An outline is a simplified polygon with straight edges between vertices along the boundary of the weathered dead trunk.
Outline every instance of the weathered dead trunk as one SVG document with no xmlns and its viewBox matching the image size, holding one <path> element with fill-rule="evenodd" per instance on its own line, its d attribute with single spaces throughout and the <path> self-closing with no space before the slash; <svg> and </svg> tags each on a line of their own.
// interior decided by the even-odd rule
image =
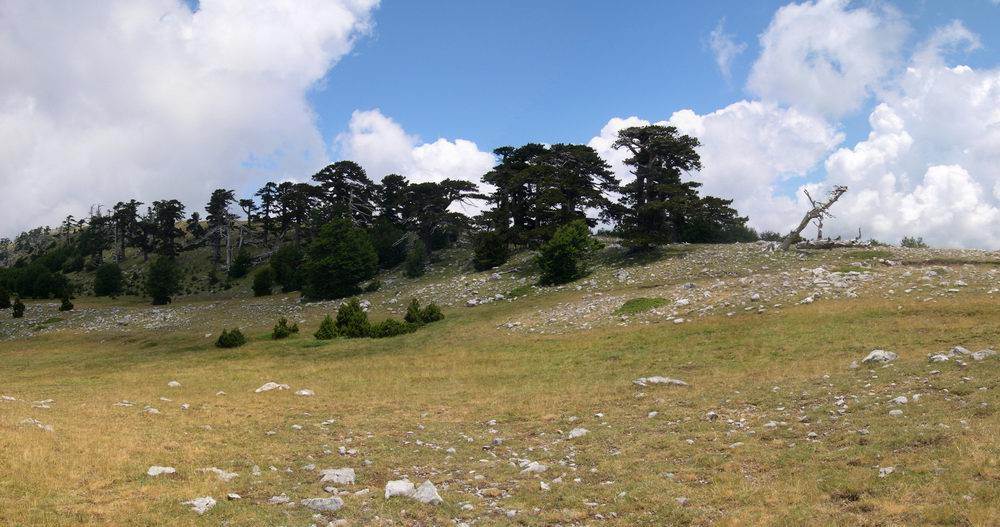
<svg viewBox="0 0 1000 527">
<path fill-rule="evenodd" d="M 788 234 L 781 243 L 781 251 L 787 251 L 805 228 L 814 220 L 821 219 L 825 217 L 833 217 L 827 210 L 847 191 L 847 187 L 838 185 L 833 188 L 824 202 L 817 202 L 809 195 L 808 191 L 804 191 L 814 207 L 806 213 L 799 225 Z"/>
</svg>

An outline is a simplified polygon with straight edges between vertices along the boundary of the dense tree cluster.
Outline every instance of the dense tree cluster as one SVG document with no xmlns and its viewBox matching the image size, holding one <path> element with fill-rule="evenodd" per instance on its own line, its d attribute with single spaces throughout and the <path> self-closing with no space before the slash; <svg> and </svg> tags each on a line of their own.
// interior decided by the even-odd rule
<svg viewBox="0 0 1000 527">
<path fill-rule="evenodd" d="M 387 174 L 377 183 L 354 161 L 340 161 L 324 167 L 305 182 L 268 182 L 250 196 L 241 197 L 231 189 L 217 189 L 208 197 L 204 217 L 196 211 L 186 216 L 184 204 L 172 199 L 154 201 L 149 205 L 133 200 L 119 202 L 107 211 L 96 205 L 85 219 L 68 216 L 57 229 L 39 228 L 2 243 L 0 287 L 26 298 L 60 298 L 74 293 L 66 274 L 95 270 L 93 288 L 96 295 L 116 295 L 124 292 L 122 265 L 130 257 L 153 261 L 141 271 L 145 292 L 156 303 L 165 303 L 181 292 L 185 271 L 176 260 L 182 252 L 207 247 L 211 264 L 209 285 L 228 284 L 254 271 L 254 294 L 267 296 L 275 286 L 285 292 L 298 291 L 313 299 L 341 298 L 359 293 L 364 282 L 377 289 L 377 271 L 403 265 L 407 277 L 423 275 L 433 252 L 447 248 L 467 235 L 474 247 L 473 267 L 480 271 L 501 265 L 519 248 L 541 249 L 542 282 L 559 283 L 585 274 L 585 255 L 594 246 L 588 231 L 603 222 L 635 249 L 646 249 L 662 243 L 743 241 L 757 237 L 727 200 L 698 194 L 699 185 L 687 173 L 701 169 L 697 139 L 666 125 L 623 128 L 613 146 L 629 153 L 625 162 L 634 177 L 623 185 L 591 146 L 572 144 L 505 146 L 494 151 L 498 163 L 481 178 L 490 190 L 483 194 L 473 182 L 454 180 L 413 183 L 400 174 Z M 476 202 L 487 205 L 474 219 L 459 212 L 460 206 Z"/>
</svg>

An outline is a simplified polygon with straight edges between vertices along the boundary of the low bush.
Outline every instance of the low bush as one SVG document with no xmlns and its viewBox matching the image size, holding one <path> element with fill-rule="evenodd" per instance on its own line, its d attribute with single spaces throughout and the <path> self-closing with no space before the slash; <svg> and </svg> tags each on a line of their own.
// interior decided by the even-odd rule
<svg viewBox="0 0 1000 527">
<path fill-rule="evenodd" d="M 366 292 L 375 292 L 379 290 L 382 286 L 382 282 L 378 279 L 374 279 L 368 283 L 363 289 Z"/>
<path fill-rule="evenodd" d="M 25 305 L 21 301 L 19 297 L 15 297 L 13 305 L 13 310 L 12 312 L 13 318 L 23 318 L 25 310 Z"/>
<path fill-rule="evenodd" d="M 368 336 L 371 329 L 367 314 L 361 306 L 359 300 L 355 297 L 348 302 L 341 304 L 338 310 L 335 325 L 337 334 L 349 338 L 359 338 Z"/>
<path fill-rule="evenodd" d="M 416 298 L 412 298 L 407 308 L 406 314 L 404 318 L 405 321 L 412 324 L 423 324 L 423 314 L 419 302 Z"/>
<path fill-rule="evenodd" d="M 429 303 L 421 312 L 421 317 L 424 323 L 430 323 L 438 321 L 443 319 L 444 315 L 440 308 L 434 303 Z"/>
<path fill-rule="evenodd" d="M 395 319 L 387 319 L 379 323 L 372 325 L 370 329 L 370 338 L 384 338 L 396 336 L 414 332 L 418 329 L 418 325 L 400 321 Z"/>
<path fill-rule="evenodd" d="M 243 333 L 237 328 L 233 328 L 232 330 L 228 331 L 224 329 L 216 342 L 216 347 L 223 348 L 233 348 L 241 346 L 245 344 L 247 340 Z"/>
<path fill-rule="evenodd" d="M 296 323 L 289 325 L 286 317 L 281 317 L 273 328 L 272 335 L 272 339 L 281 339 L 286 338 L 292 334 L 300 332 Z"/>
<path fill-rule="evenodd" d="M 74 310 L 74 306 L 73 304 L 68 296 L 63 296 L 60 307 L 57 309 L 62 312 Z"/>
<path fill-rule="evenodd" d="M 314 337 L 318 340 L 329 340 L 334 338 L 338 335 L 333 320 L 328 314 L 321 323 L 319 329 L 314 333 Z"/>
<path fill-rule="evenodd" d="M 504 236 L 494 231 L 480 233 L 475 240 L 473 264 L 474 268 L 478 271 L 482 271 L 497 267 L 506 263 L 509 257 L 509 252 L 507 242 Z"/>
</svg>

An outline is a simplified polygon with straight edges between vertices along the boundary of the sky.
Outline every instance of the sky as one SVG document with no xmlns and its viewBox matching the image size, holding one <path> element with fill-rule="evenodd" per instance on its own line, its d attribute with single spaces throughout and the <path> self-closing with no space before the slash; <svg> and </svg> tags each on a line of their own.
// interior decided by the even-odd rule
<svg viewBox="0 0 1000 527">
<path fill-rule="evenodd" d="M 788 231 L 807 209 L 803 188 L 817 196 L 838 183 L 849 187 L 824 232 L 896 242 L 904 235 L 920 236 L 935 246 L 1000 248 L 1000 9 L 999 1 L 925 2 L 819 0 L 802 2 L 518 1 L 499 2 L 368 0 L 51 0 L 0 0 L 0 237 L 121 201 L 180 198 L 190 211 L 202 208 L 213 188 L 227 187 L 247 196 L 267 181 L 304 180 L 328 163 L 341 159 L 358 160 L 374 180 L 398 172 L 417 182 L 456 178 L 475 181 L 494 164 L 493 148 L 530 142 L 590 144 L 624 181 L 632 177 L 611 145 L 619 128 L 650 123 L 668 124 L 699 138 L 704 168 L 691 176 L 703 183 L 702 192 L 730 199 L 756 229 Z"/>
</svg>

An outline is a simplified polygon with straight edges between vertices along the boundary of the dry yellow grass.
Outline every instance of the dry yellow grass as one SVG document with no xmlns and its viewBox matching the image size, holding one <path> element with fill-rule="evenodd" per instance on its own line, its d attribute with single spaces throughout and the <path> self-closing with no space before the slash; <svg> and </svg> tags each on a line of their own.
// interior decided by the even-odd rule
<svg viewBox="0 0 1000 527">
<path fill-rule="evenodd" d="M 447 319 L 406 336 L 379 340 L 339 340 L 320 345 L 310 337 L 322 313 L 310 310 L 301 335 L 281 342 L 266 339 L 272 319 L 246 331 L 252 343 L 234 350 L 217 350 L 201 330 L 117 334 L 56 333 L 0 343 L 0 394 L 19 399 L 0 403 L 0 525 L 321 525 L 342 517 L 354 525 L 450 525 L 457 520 L 482 525 L 1000 525 L 1000 439 L 996 436 L 1000 360 L 928 365 L 926 355 L 960 344 L 974 350 L 1000 343 L 1000 306 L 994 298 L 977 292 L 931 302 L 894 298 L 827 301 L 764 315 L 713 316 L 680 325 L 664 323 L 544 336 L 513 333 L 495 327 L 514 312 L 534 311 L 575 294 L 568 291 L 518 302 L 446 311 Z M 307 463 L 322 468 L 354 467 L 359 481 L 345 490 L 372 489 L 368 497 L 345 496 L 345 508 L 318 521 L 308 509 L 266 504 L 269 497 L 285 493 L 293 500 L 328 495 Z M 381 496 L 385 481 L 405 476 L 416 482 L 432 479 L 446 501 L 440 508 Z M 889 367 L 848 369 L 850 362 L 881 346 L 901 354 Z M 688 381 L 691 387 L 635 387 L 632 379 L 663 374 Z M 180 502 L 210 494 L 220 503 L 201 517 Z M 520 475 L 517 459 L 537 460 L 550 468 L 540 476 Z M 892 397 L 923 395 L 903 406 L 904 417 L 889 417 Z M 241 475 L 227 484 L 198 469 L 215 466 Z M 144 473 L 151 464 L 177 467 L 176 476 L 151 478 Z M 209 312 L 209 324 L 225 327 L 228 300 Z M 268 381 L 290 384 L 293 390 L 255 394 L 253 389 Z M 30 417 L 55 427 L 52 433 L 19 422 Z M 586 427 L 590 434 L 570 442 L 565 435 L 573 427 Z M 53 398 L 50 409 L 34 408 L 31 402 Z M 294 396 L 300 387 L 315 390 L 315 397 Z M 879 479 L 879 467 L 895 467 L 895 473 Z M 242 501 L 225 501 L 226 492 L 240 493 Z M 836 397 L 844 396 L 847 408 L 839 414 Z M 340 446 L 358 451 L 356 456 L 338 454 Z M 159 416 L 142 412 L 146 405 L 158 408 Z M 115 407 L 122 399 L 137 403 L 131 407 Z"/>
</svg>

